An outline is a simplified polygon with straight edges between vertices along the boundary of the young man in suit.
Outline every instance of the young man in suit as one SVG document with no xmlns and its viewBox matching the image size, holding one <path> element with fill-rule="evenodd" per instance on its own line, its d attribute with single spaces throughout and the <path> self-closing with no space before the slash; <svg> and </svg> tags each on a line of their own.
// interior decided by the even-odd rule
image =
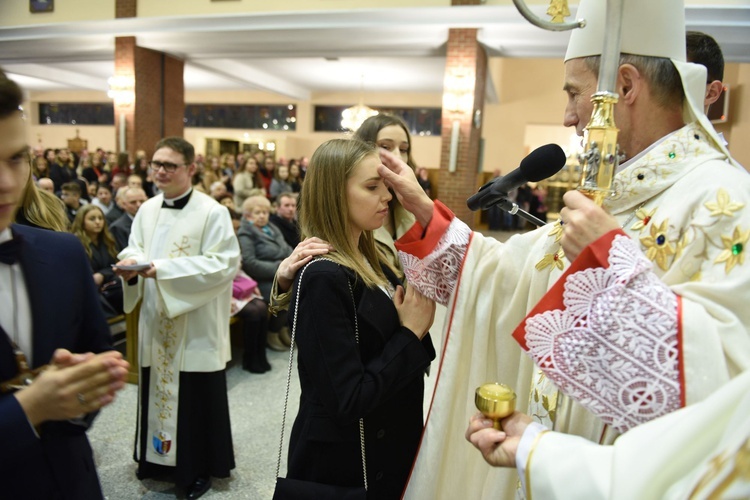
<svg viewBox="0 0 750 500">
<path fill-rule="evenodd" d="M 109 330 L 100 308 L 87 257 L 77 239 L 70 235 L 12 224 L 30 173 L 24 121 L 20 107 L 22 96 L 20 88 L 0 71 L 0 443 L 0 477 L 2 496 L 9 498 L 103 498 L 86 432 L 97 411 L 113 401 L 115 392 L 123 387 L 128 365 L 117 351 L 111 351 Z"/>
</svg>

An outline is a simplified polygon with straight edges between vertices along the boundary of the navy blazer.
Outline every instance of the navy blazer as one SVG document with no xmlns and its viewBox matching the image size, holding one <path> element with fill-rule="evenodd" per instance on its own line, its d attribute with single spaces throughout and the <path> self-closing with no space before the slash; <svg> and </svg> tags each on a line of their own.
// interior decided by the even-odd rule
<svg viewBox="0 0 750 500">
<path fill-rule="evenodd" d="M 298 367 L 301 389 L 300 408 L 291 432 L 288 462 L 288 477 L 344 486 L 363 486 L 363 480 L 358 418 L 364 417 L 365 443 L 369 489 L 368 498 L 400 498 L 417 450 L 423 427 L 423 403 L 425 370 L 436 356 L 429 333 L 420 341 L 410 330 L 402 326 L 392 301 L 382 290 L 366 288 L 350 269 L 324 260 L 309 265 L 295 289 L 289 314 L 290 328 L 294 318 L 296 296 L 299 292 L 299 307 L 296 320 L 296 341 L 298 348 Z M 397 285 L 398 279 L 384 267 L 388 280 Z M 355 306 L 359 343 L 355 339 Z"/>
<path fill-rule="evenodd" d="M 53 232 L 14 224 L 11 232 L 23 239 L 23 249 L 20 260 L 31 308 L 33 345 L 33 367 L 48 364 L 56 348 L 65 348 L 75 353 L 100 352 L 112 349 L 108 325 L 101 310 L 88 259 L 79 240 L 71 234 Z M 39 437 L 36 436 L 18 402 L 12 395 L 0 393 L 0 496 L 10 498 L 46 498 L 81 499 L 101 498 L 102 494 L 89 443 L 85 431 L 94 415 L 79 423 L 68 421 L 45 422 L 39 428 Z M 17 374 L 17 365 L 7 335 L 0 334 L 0 380 L 8 380 Z"/>
</svg>

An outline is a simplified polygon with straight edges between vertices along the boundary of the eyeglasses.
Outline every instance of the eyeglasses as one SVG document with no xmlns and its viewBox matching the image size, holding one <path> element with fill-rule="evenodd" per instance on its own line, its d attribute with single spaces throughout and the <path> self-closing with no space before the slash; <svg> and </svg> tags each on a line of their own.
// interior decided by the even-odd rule
<svg viewBox="0 0 750 500">
<path fill-rule="evenodd" d="M 155 173 L 161 168 L 163 168 L 165 172 L 170 173 L 174 173 L 177 168 L 184 165 L 178 165 L 170 162 L 150 161 L 150 167 Z"/>
</svg>

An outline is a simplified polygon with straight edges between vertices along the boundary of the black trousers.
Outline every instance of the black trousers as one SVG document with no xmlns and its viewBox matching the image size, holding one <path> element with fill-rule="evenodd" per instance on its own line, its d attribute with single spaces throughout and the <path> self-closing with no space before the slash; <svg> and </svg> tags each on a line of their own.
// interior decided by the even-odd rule
<svg viewBox="0 0 750 500">
<path fill-rule="evenodd" d="M 150 368 L 141 368 L 140 376 L 141 392 L 140 411 L 136 439 L 140 439 L 141 457 L 137 456 L 137 447 L 134 458 L 138 465 L 138 477 L 142 479 L 152 477 L 171 480 L 179 487 L 185 487 L 201 476 L 211 476 L 225 479 L 235 467 L 229 412 L 225 370 L 214 372 L 180 372 L 180 385 L 177 422 L 178 440 L 176 468 L 147 462 L 145 453 L 148 446 L 152 446 L 152 436 L 147 435 L 148 414 L 152 406 L 149 401 Z"/>
</svg>

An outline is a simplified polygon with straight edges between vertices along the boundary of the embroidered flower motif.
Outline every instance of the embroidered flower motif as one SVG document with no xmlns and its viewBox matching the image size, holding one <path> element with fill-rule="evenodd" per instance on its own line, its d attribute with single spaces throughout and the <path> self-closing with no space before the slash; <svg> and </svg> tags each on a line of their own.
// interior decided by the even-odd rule
<svg viewBox="0 0 750 500">
<path fill-rule="evenodd" d="M 641 243 L 647 248 L 646 257 L 652 261 L 656 262 L 661 269 L 666 271 L 668 267 L 668 258 L 676 253 L 672 245 L 668 240 L 666 232 L 668 225 L 668 219 L 665 219 L 659 226 L 651 225 L 650 230 L 650 236 L 644 237 L 640 239 Z"/>
<path fill-rule="evenodd" d="M 730 217 L 734 217 L 734 212 L 744 207 L 744 203 L 734 202 L 731 201 L 728 193 L 725 189 L 720 188 L 717 194 L 717 202 L 709 202 L 705 203 L 705 207 L 711 212 L 710 215 L 714 217 L 719 217 L 723 215 Z"/>
<path fill-rule="evenodd" d="M 555 224 L 553 224 L 553 228 L 552 229 L 548 234 L 548 236 L 555 236 L 555 243 L 559 242 L 561 239 L 563 235 L 563 224 L 561 219 Z"/>
<path fill-rule="evenodd" d="M 635 215 L 638 220 L 635 222 L 631 228 L 631 230 L 635 231 L 639 231 L 648 225 L 657 209 L 655 208 L 649 212 L 642 208 L 640 208 L 636 211 Z"/>
<path fill-rule="evenodd" d="M 564 265 L 562 261 L 565 255 L 561 247 L 557 253 L 546 254 L 535 266 L 538 271 L 541 271 L 548 267 L 554 266 L 561 270 L 563 269 Z"/>
<path fill-rule="evenodd" d="M 744 232 L 738 227 L 735 228 L 732 236 L 721 236 L 725 248 L 718 256 L 714 262 L 716 264 L 725 262 L 725 272 L 729 273 L 734 266 L 738 264 L 742 265 L 744 262 L 744 248 L 750 238 L 750 230 Z"/>
</svg>

